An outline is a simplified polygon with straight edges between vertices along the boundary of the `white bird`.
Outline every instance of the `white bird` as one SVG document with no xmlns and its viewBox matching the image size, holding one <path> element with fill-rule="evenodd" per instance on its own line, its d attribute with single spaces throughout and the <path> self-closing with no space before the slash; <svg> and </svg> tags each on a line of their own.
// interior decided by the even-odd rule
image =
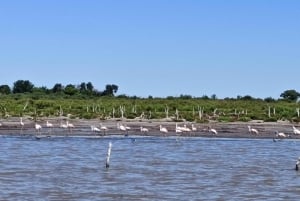
<svg viewBox="0 0 300 201">
<path fill-rule="evenodd" d="M 53 124 L 48 122 L 47 120 L 46 123 L 46 127 L 50 129 L 50 133 L 51 133 L 53 126 Z"/>
<path fill-rule="evenodd" d="M 107 130 L 109 129 L 105 126 L 103 126 L 100 122 L 100 129 L 103 130 Z"/>
<path fill-rule="evenodd" d="M 20 134 L 21 134 L 23 130 L 24 124 L 22 117 L 20 117 L 20 126 L 21 124 Z"/>
<path fill-rule="evenodd" d="M 68 127 L 68 125 L 66 124 L 62 124 L 61 122 L 60 127 L 61 128 L 67 129 Z"/>
<path fill-rule="evenodd" d="M 300 134 L 300 130 L 298 130 L 294 125 L 293 127 L 293 131 L 295 135 L 296 135 Z"/>
<path fill-rule="evenodd" d="M 175 132 L 178 133 L 182 133 L 183 131 L 182 132 L 182 127 L 179 127 L 176 122 L 175 128 Z"/>
<path fill-rule="evenodd" d="M 149 130 L 148 129 L 141 126 L 140 128 L 141 132 L 146 133 L 144 132 L 149 132 Z"/>
<path fill-rule="evenodd" d="M 67 123 L 67 128 L 69 128 L 69 131 L 72 132 L 72 129 L 76 127 L 71 123 L 70 124 L 67 120 L 66 125 Z"/>
<path fill-rule="evenodd" d="M 209 127 L 209 132 L 211 132 L 216 135 L 219 133 L 214 129 L 210 128 Z"/>
<path fill-rule="evenodd" d="M 276 137 L 278 138 L 282 138 L 280 139 L 285 138 L 288 136 L 285 134 L 285 133 L 276 131 Z"/>
<path fill-rule="evenodd" d="M 130 129 L 130 127 L 127 127 L 123 125 L 118 123 L 117 125 L 118 129 L 124 132 L 126 132 L 125 136 L 128 136 L 128 129 Z"/>
<path fill-rule="evenodd" d="M 160 132 L 164 133 L 168 133 L 168 132 L 167 128 L 163 127 L 162 126 L 161 124 L 160 127 Z"/>
<path fill-rule="evenodd" d="M 48 122 L 47 120 L 46 123 L 46 127 L 51 128 L 53 127 L 53 124 Z"/>
<path fill-rule="evenodd" d="M 175 125 L 175 133 L 176 131 L 180 132 L 181 131 L 182 132 L 186 129 L 184 127 L 178 126 L 177 122 Z"/>
<path fill-rule="evenodd" d="M 117 128 L 122 131 L 126 131 L 127 130 L 126 127 L 121 124 L 117 123 Z"/>
<path fill-rule="evenodd" d="M 103 126 L 100 122 L 100 130 L 103 130 L 104 134 L 106 134 L 106 131 L 109 129 L 105 126 Z"/>
<path fill-rule="evenodd" d="M 252 126 L 248 126 L 249 133 L 252 134 L 252 133 L 257 135 L 259 133 L 256 129 L 252 128 L 250 127 Z"/>
<path fill-rule="evenodd" d="M 186 126 L 186 124 L 184 124 L 183 131 L 186 132 L 191 132 L 191 129 Z"/>
<path fill-rule="evenodd" d="M 197 129 L 194 125 L 193 123 L 192 125 L 192 131 L 197 131 Z"/>
<path fill-rule="evenodd" d="M 42 126 L 36 123 L 35 124 L 35 128 L 38 133 L 40 133 L 40 132 L 42 128 Z"/>
<path fill-rule="evenodd" d="M 100 132 L 101 130 L 93 125 L 91 127 L 92 132 Z"/>
</svg>

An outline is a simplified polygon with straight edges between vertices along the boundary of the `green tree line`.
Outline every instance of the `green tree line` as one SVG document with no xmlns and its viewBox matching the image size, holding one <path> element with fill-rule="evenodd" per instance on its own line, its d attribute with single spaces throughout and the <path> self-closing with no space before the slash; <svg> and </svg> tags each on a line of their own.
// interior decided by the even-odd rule
<svg viewBox="0 0 300 201">
<path fill-rule="evenodd" d="M 50 94 L 54 94 L 58 95 L 63 94 L 71 96 L 78 95 L 78 94 L 90 96 L 114 96 L 114 95 L 118 90 L 118 86 L 114 84 L 108 84 L 106 85 L 104 90 L 100 91 L 94 88 L 93 84 L 90 82 L 86 82 L 88 83 L 83 82 L 79 85 L 69 84 L 65 86 L 60 83 L 56 83 L 51 89 L 47 89 L 49 88 L 43 86 L 41 87 L 37 87 L 28 80 L 17 80 L 17 81 L 13 83 L 13 85 L 12 90 L 7 84 L 1 85 L 0 86 L 0 94 L 5 95 L 23 93 L 33 93 L 46 94 L 44 95 Z"/>
<path fill-rule="evenodd" d="M 77 85 L 69 84 L 65 86 L 59 83 L 55 84 L 52 88 L 34 86 L 29 80 L 17 80 L 11 88 L 7 85 L 0 85 L 0 119 L 11 117 L 30 116 L 35 118 L 46 117 L 70 116 L 72 118 L 82 118 L 86 119 L 97 118 L 101 119 L 116 118 L 123 118 L 136 119 L 134 118 L 148 119 L 167 118 L 176 121 L 184 121 L 184 120 L 201 122 L 214 121 L 224 122 L 245 121 L 258 120 L 269 121 L 288 120 L 292 122 L 300 122 L 300 105 L 297 101 L 300 95 L 297 91 L 293 89 L 282 92 L 279 99 L 275 99 L 271 97 L 263 99 L 253 97 L 249 95 L 230 98 L 218 99 L 214 93 L 211 97 L 205 95 L 201 97 L 194 97 L 190 95 L 181 95 L 178 97 L 169 96 L 165 98 L 155 97 L 150 96 L 146 98 L 142 98 L 137 96 L 129 96 L 122 94 L 117 96 L 118 86 L 113 84 L 107 84 L 103 90 L 96 90 L 91 82 L 83 82 Z"/>
</svg>

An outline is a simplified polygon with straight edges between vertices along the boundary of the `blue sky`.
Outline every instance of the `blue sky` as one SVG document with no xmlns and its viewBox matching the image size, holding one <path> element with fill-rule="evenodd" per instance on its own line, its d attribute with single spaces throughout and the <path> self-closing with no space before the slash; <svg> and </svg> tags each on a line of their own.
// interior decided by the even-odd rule
<svg viewBox="0 0 300 201">
<path fill-rule="evenodd" d="M 51 89 L 56 83 L 69 84 L 78 84 L 91 81 L 96 89 L 103 90 L 106 84 L 115 84 L 119 86 L 118 94 L 136 95 L 142 97 L 152 96 L 157 97 L 176 96 L 186 94 L 198 97 L 215 94 L 220 98 L 249 95 L 261 98 L 271 97 L 278 98 L 282 92 L 288 89 L 300 90 L 300 1 L 285 0 L 226 0 L 119 0 L 102 1 L 98 0 L 13 0 L 0 2 L 0 64 L 1 74 L 0 85 L 5 84 L 12 86 L 15 81 L 20 79 L 29 80 L 36 86 L 46 86 Z"/>
</svg>

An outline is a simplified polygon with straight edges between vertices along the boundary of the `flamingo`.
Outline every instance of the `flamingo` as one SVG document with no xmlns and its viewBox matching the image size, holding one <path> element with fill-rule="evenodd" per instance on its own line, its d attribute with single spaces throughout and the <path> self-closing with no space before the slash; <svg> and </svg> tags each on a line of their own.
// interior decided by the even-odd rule
<svg viewBox="0 0 300 201">
<path fill-rule="evenodd" d="M 215 135 L 219 134 L 218 133 L 215 129 L 209 128 L 209 132 L 211 132 Z"/>
<path fill-rule="evenodd" d="M 284 134 L 286 133 L 280 132 L 280 133 L 276 132 L 276 136 L 280 138 L 285 138 L 288 137 Z"/>
<path fill-rule="evenodd" d="M 71 123 L 68 122 L 68 121 L 66 123 L 68 129 L 69 127 L 69 131 L 72 132 L 72 129 L 76 127 Z"/>
<path fill-rule="evenodd" d="M 298 130 L 294 125 L 293 127 L 293 131 L 295 135 L 296 135 L 300 134 L 300 130 Z"/>
<path fill-rule="evenodd" d="M 48 122 L 47 120 L 46 123 L 46 127 L 50 129 L 50 133 L 52 131 L 53 125 L 53 124 Z"/>
<path fill-rule="evenodd" d="M 253 133 L 257 135 L 259 133 L 256 129 L 252 128 L 250 127 L 252 126 L 248 126 L 249 132 L 251 135 Z"/>
<path fill-rule="evenodd" d="M 182 130 L 181 130 L 177 128 L 176 130 L 175 128 L 175 132 L 178 133 L 182 133 Z"/>
<path fill-rule="evenodd" d="M 165 134 L 168 133 L 167 127 L 166 129 L 164 126 L 163 128 L 161 124 L 160 126 L 160 132 L 165 133 Z"/>
<path fill-rule="evenodd" d="M 94 132 L 100 132 L 101 130 L 93 125 L 91 127 L 91 131 Z"/>
<path fill-rule="evenodd" d="M 176 122 L 175 128 L 175 132 L 178 133 L 182 133 L 183 132 L 182 127 L 179 127 Z"/>
<path fill-rule="evenodd" d="M 105 132 L 109 129 L 105 126 L 103 126 L 100 122 L 100 130 L 103 130 L 104 132 L 105 135 L 107 133 Z"/>
<path fill-rule="evenodd" d="M 148 129 L 141 126 L 140 129 L 142 133 L 149 132 L 149 130 Z"/>
<path fill-rule="evenodd" d="M 193 123 L 192 125 L 192 131 L 197 131 L 197 129 L 194 125 Z"/>
<path fill-rule="evenodd" d="M 67 129 L 68 127 L 68 125 L 66 124 L 62 124 L 61 122 L 60 127 L 60 128 Z"/>
<path fill-rule="evenodd" d="M 126 131 L 126 127 L 121 124 L 117 123 L 117 128 L 122 131 Z"/>
<path fill-rule="evenodd" d="M 38 133 L 39 135 L 40 133 L 40 132 L 42 128 L 43 127 L 39 124 L 35 123 L 35 129 Z"/>
<path fill-rule="evenodd" d="M 127 127 L 123 126 L 123 125 L 118 123 L 117 125 L 118 129 L 124 132 L 127 132 L 127 134 L 125 134 L 125 136 L 129 134 L 128 133 Z"/>
<path fill-rule="evenodd" d="M 186 128 L 178 126 L 177 122 L 176 125 L 175 132 L 177 130 L 182 132 L 186 130 L 184 129 Z"/>
<path fill-rule="evenodd" d="M 50 121 L 46 121 L 46 127 L 51 128 L 53 127 L 53 124 L 51 123 L 48 122 Z"/>
<path fill-rule="evenodd" d="M 285 134 L 286 133 L 276 131 L 275 134 L 276 134 L 275 137 L 277 137 L 277 138 L 282 140 L 283 139 L 288 137 L 290 137 Z M 275 142 L 276 141 L 273 137 L 273 141 Z"/>
<path fill-rule="evenodd" d="M 20 133 L 22 133 L 24 125 L 24 123 L 22 117 L 20 117 L 20 122 L 21 128 Z"/>
<path fill-rule="evenodd" d="M 186 126 L 186 124 L 184 124 L 183 131 L 186 132 L 191 132 L 191 129 Z"/>
</svg>

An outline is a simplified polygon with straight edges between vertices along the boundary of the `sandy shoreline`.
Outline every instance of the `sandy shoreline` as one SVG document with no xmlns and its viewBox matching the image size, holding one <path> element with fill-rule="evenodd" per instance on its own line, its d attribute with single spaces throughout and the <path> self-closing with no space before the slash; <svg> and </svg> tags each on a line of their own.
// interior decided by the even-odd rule
<svg viewBox="0 0 300 201">
<path fill-rule="evenodd" d="M 58 118 L 48 118 L 46 119 L 40 119 L 36 122 L 42 126 L 40 135 L 53 136 L 102 136 L 117 135 L 124 136 L 127 132 L 121 131 L 117 128 L 117 123 L 130 127 L 127 135 L 146 136 L 180 136 L 203 137 L 241 138 L 270 138 L 270 139 L 274 138 L 276 131 L 283 132 L 287 135 L 289 135 L 291 139 L 300 139 L 300 135 L 294 135 L 292 126 L 299 126 L 286 122 L 275 123 L 273 122 L 244 122 L 222 123 L 217 122 L 207 123 L 177 122 L 178 126 L 186 126 L 191 129 L 193 123 L 197 129 L 196 131 L 177 133 L 175 132 L 176 122 L 162 119 L 160 120 L 133 120 L 123 119 L 125 120 L 118 119 L 102 120 L 94 119 L 90 120 L 76 119 L 67 120 L 75 126 L 71 131 L 61 128 L 60 124 L 66 122 L 66 118 L 62 119 Z M 0 120 L 1 125 L 0 128 L 0 135 L 13 135 L 17 136 L 24 135 L 36 135 L 35 124 L 33 120 L 27 118 L 23 118 L 24 125 L 23 130 L 20 124 L 20 120 L 17 116 L 13 118 L 5 119 Z M 99 128 L 100 128 L 100 123 L 108 128 L 107 132 L 102 131 L 97 133 L 91 131 L 91 124 Z M 168 133 L 165 135 L 159 131 L 160 124 L 168 129 Z M 257 135 L 249 132 L 248 125 L 258 130 L 259 134 Z M 209 127 L 216 129 L 218 132 L 217 136 L 208 131 Z M 53 124 L 53 128 L 51 129 L 46 127 L 46 122 L 47 120 Z M 140 127 L 148 128 L 149 132 L 141 132 Z"/>
</svg>

